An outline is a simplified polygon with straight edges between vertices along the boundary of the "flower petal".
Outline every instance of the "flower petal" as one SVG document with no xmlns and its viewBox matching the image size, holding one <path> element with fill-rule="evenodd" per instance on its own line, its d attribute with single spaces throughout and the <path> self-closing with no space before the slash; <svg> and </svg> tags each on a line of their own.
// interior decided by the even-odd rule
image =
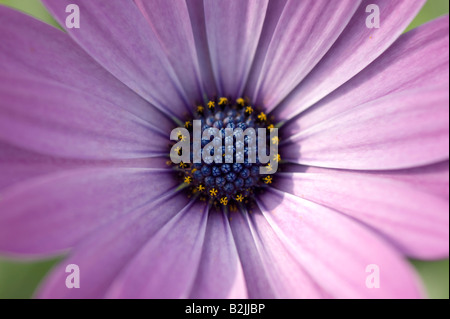
<svg viewBox="0 0 450 319">
<path fill-rule="evenodd" d="M 200 263 L 207 221 L 208 207 L 203 203 L 197 202 L 190 208 L 177 215 L 157 232 L 129 263 L 114 282 L 108 294 L 108 298 L 187 298 L 196 276 L 196 273 Z"/>
<path fill-rule="evenodd" d="M 410 169 L 386 171 L 370 171 L 364 172 L 369 174 L 381 177 L 389 178 L 407 183 L 417 189 L 434 195 L 449 200 L 449 161 L 447 160 L 442 162 L 421 167 L 417 167 Z"/>
<path fill-rule="evenodd" d="M 1 193 L 0 204 L 0 251 L 6 252 L 10 254 L 52 254 L 62 251 L 75 245 L 86 236 L 99 227 L 117 218 L 138 208 L 145 203 L 153 201 L 177 185 L 170 175 L 171 170 L 119 168 L 88 168 L 68 171 L 48 176 L 40 177 L 7 189 Z"/>
<path fill-rule="evenodd" d="M 258 210 L 253 210 L 252 214 L 244 213 L 231 214 L 231 224 L 233 232 L 236 237 L 236 241 L 247 282 L 248 292 L 250 298 L 314 298 L 327 297 L 323 292 L 309 276 L 300 265 L 285 248 L 269 224 Z"/>
<path fill-rule="evenodd" d="M 249 92 L 256 104 L 272 109 L 292 91 L 307 75 L 327 52 L 344 29 L 361 2 L 353 0 L 337 1 L 317 0 L 297 1 L 287 1 L 273 34 L 262 33 L 262 42 L 267 37 L 270 41 L 261 70 L 252 70 L 260 74 L 255 85 L 248 84 L 255 87 L 255 91 Z"/>
<path fill-rule="evenodd" d="M 336 89 L 357 74 L 372 62 L 380 55 L 397 39 L 419 11 L 426 0 L 399 1 L 383 0 L 364 0 L 344 31 L 325 56 L 314 69 L 274 112 L 277 118 L 285 120 L 293 117 L 309 107 Z M 371 13 L 366 13 L 366 8 L 372 4 L 378 5 L 380 12 L 380 28 L 366 28 L 366 21 Z"/>
<path fill-rule="evenodd" d="M 269 1 L 263 26 L 260 39 L 255 55 L 252 66 L 246 86 L 245 92 L 255 92 L 258 81 L 260 77 L 262 67 L 266 59 L 267 52 L 271 43 L 272 38 L 277 26 L 288 0 L 278 0 L 274 1 Z"/>
<path fill-rule="evenodd" d="M 117 276 L 135 254 L 151 239 L 154 234 L 177 214 L 184 209 L 188 201 L 185 194 L 173 190 L 148 203 L 136 210 L 95 231 L 92 235 L 85 239 L 71 251 L 70 256 L 53 270 L 48 278 L 40 288 L 37 296 L 41 298 L 104 298 Z M 66 266 L 74 263 L 79 267 L 82 278 L 79 289 L 66 289 Z"/>
<path fill-rule="evenodd" d="M 85 52 L 64 32 L 26 15 L 5 7 L 0 6 L 0 61 L 0 68 L 3 72 L 56 82 L 93 95 L 125 109 L 148 122 L 157 130 L 165 134 L 173 127 L 173 122 L 154 107 L 122 83 L 97 63 Z"/>
<path fill-rule="evenodd" d="M 344 170 L 339 170 L 310 166 L 306 166 L 295 164 L 287 164 L 283 165 L 283 172 L 292 173 L 296 173 L 333 174 L 336 172 L 357 173 L 358 175 L 363 173 L 382 178 L 386 178 L 405 183 L 417 190 L 431 194 L 448 200 L 449 196 L 449 161 L 448 160 L 428 165 L 406 169 L 394 170 L 368 171 L 356 170 L 358 171 Z"/>
<path fill-rule="evenodd" d="M 241 261 L 247 286 L 248 293 L 248 297 L 252 299 L 273 299 L 278 296 L 274 287 L 276 283 L 271 275 L 271 274 L 264 264 L 265 259 L 260 250 L 261 243 L 254 236 L 248 220 L 247 220 L 239 214 L 234 214 L 231 216 L 230 223 L 231 227 Z"/>
<path fill-rule="evenodd" d="M 205 21 L 203 0 L 186 0 L 186 4 L 188 8 L 191 22 L 191 26 L 195 42 L 203 86 L 206 92 L 207 96 L 216 96 L 218 95 L 213 73 L 211 63 L 206 30 L 206 25 Z"/>
<path fill-rule="evenodd" d="M 206 29 L 209 48 L 213 70 L 217 86 L 220 94 L 228 96 L 237 97 L 242 94 L 255 54 L 263 25 L 268 3 L 268 0 L 250 0 L 246 1 L 236 0 L 218 0 L 214 1 L 205 1 L 204 5 Z"/>
<path fill-rule="evenodd" d="M 396 92 L 420 88 L 431 85 L 442 86 L 448 86 L 449 78 L 449 17 L 445 16 L 413 30 L 403 35 L 384 53 L 376 60 L 361 72 L 321 101 L 304 112 L 297 118 L 283 126 L 283 131 L 288 135 L 294 134 L 301 130 L 305 130 L 310 127 L 356 106 Z"/>
<path fill-rule="evenodd" d="M 43 2 L 55 18 L 78 44 L 101 65 L 130 88 L 162 111 L 177 117 L 190 110 L 190 102 L 160 43 L 136 5 L 131 1 L 110 1 L 104 2 L 85 0 L 43 0 Z M 67 17 L 66 8 L 70 4 L 75 4 L 79 6 L 80 16 L 80 28 L 67 28 L 65 22 Z"/>
<path fill-rule="evenodd" d="M 167 168 L 166 162 L 166 158 L 147 158 L 118 160 L 96 161 L 69 159 L 49 156 L 26 150 L 17 147 L 0 141 L 0 191 L 6 188 L 24 181 L 37 177 L 67 170 L 88 167 L 121 167 L 144 168 Z"/>
<path fill-rule="evenodd" d="M 113 159 L 134 158 L 166 155 L 167 141 L 167 136 L 157 132 L 147 122 L 124 110 L 106 101 L 80 91 L 52 82 L 48 82 L 43 79 L 12 75 L 1 73 L 0 81 L 0 139 L 14 145 L 42 153 L 69 158 L 88 159 Z"/>
<path fill-rule="evenodd" d="M 189 298 L 203 299 L 248 298 L 246 285 L 242 268 L 228 220 L 224 214 L 213 212 L 208 216 L 204 245 L 196 280 L 191 290 Z"/>
<path fill-rule="evenodd" d="M 67 169 L 75 168 L 82 165 L 82 164 L 72 160 L 62 159 L 55 160 L 51 157 L 22 149 L 0 141 L 0 192 L 6 188 L 31 178 Z"/>
<path fill-rule="evenodd" d="M 186 93 L 193 101 L 195 97 L 201 98 L 203 92 L 201 79 L 194 38 L 188 9 L 185 1 L 178 1 L 156 0 L 149 1 L 141 0 L 134 0 L 141 13 L 143 14 L 156 38 L 161 44 L 182 86 Z"/>
<path fill-rule="evenodd" d="M 369 103 L 358 106 L 286 139 L 297 142 L 283 148 L 283 159 L 302 164 L 325 167 L 364 170 L 379 170 L 408 168 L 430 164 L 449 159 L 449 98 L 448 87 L 408 91 L 393 94 Z"/>
<path fill-rule="evenodd" d="M 289 194 L 274 190 L 270 190 L 260 197 L 260 206 L 264 215 L 276 233 L 291 253 L 317 283 L 323 289 L 333 297 L 342 298 L 417 298 L 421 296 L 421 288 L 411 266 L 396 253 L 382 238 L 375 235 L 368 229 L 339 213 L 330 209 Z M 379 288 L 373 288 L 368 282 L 374 274 L 369 266 L 379 269 Z"/>
<path fill-rule="evenodd" d="M 407 183 L 387 178 L 382 178 L 374 175 L 334 170 L 329 170 L 325 173 L 283 173 L 277 174 L 277 187 L 281 190 L 337 210 L 370 226 L 390 240 L 408 256 L 421 259 L 444 258 L 449 255 L 449 227 L 448 200 L 419 190 Z"/>
</svg>

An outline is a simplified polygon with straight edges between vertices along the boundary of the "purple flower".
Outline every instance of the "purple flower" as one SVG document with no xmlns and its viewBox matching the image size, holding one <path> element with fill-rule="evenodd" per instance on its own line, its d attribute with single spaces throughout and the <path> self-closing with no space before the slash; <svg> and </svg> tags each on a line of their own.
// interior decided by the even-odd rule
<svg viewBox="0 0 450 319">
<path fill-rule="evenodd" d="M 401 35 L 425 1 L 355 0 L 328 1 L 240 0 L 133 1 L 43 0 L 60 25 L 65 26 L 67 4 L 76 3 L 80 10 L 80 28 L 68 28 L 66 33 L 3 6 L 0 11 L 0 251 L 11 256 L 42 257 L 68 253 L 39 289 L 37 297 L 50 298 L 106 297 L 143 298 L 416 298 L 424 295 L 421 286 L 404 256 L 430 260 L 449 256 L 449 125 L 448 60 L 449 22 L 448 15 Z M 231 103 L 225 110 L 234 116 L 212 126 L 234 125 L 264 126 L 280 123 L 280 170 L 269 179 L 252 175 L 253 167 L 193 166 L 180 170 L 166 165 L 170 148 L 169 133 L 182 121 L 201 117 L 195 109 L 205 98 L 218 104 L 220 97 L 227 97 Z M 80 288 L 66 288 L 66 265 L 80 266 Z M 376 4 L 380 9 L 381 28 L 366 27 L 367 5 Z M 208 194 L 215 185 L 237 208 Z M 243 113 L 238 104 L 247 96 L 246 106 L 255 106 L 255 114 Z M 380 287 L 373 287 L 368 280 L 377 270 Z M 218 107 L 202 119 L 221 118 Z M 269 116 L 257 118 L 256 109 Z"/>
</svg>

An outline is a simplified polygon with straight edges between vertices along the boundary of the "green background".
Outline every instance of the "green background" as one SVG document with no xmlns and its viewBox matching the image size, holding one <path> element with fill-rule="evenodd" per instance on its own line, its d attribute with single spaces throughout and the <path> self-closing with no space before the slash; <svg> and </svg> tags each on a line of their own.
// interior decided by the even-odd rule
<svg viewBox="0 0 450 319">
<path fill-rule="evenodd" d="M 34 262 L 19 262 L 0 258 L 0 298 L 30 298 L 38 285 L 51 268 L 57 263 L 58 259 Z M 449 259 L 431 262 L 419 261 L 411 261 L 421 277 L 425 285 L 427 291 L 430 298 L 449 298 Z M 0 4 L 5 4 L 19 9 L 37 17 L 42 20 L 53 25 L 58 26 L 58 25 L 42 5 L 39 0 L 0 0 Z M 449 4 L 448 0 L 429 0 L 416 18 L 408 28 L 408 30 L 416 27 L 426 22 L 449 12 Z"/>
</svg>

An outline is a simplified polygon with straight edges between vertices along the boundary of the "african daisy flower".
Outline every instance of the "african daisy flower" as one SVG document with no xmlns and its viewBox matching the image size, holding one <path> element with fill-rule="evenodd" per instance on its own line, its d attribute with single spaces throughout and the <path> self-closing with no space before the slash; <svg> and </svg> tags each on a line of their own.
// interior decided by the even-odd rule
<svg viewBox="0 0 450 319">
<path fill-rule="evenodd" d="M 0 8 L 0 251 L 8 256 L 31 257 L 66 256 L 45 280 L 35 296 L 45 298 L 414 298 L 423 296 L 421 285 L 406 258 L 433 259 L 448 257 L 449 242 L 448 187 L 449 162 L 448 15 L 401 35 L 425 1 L 343 0 L 338 1 L 318 0 L 138 0 L 132 1 L 46 0 L 42 1 L 67 32 L 62 31 L 6 7 Z M 266 140 L 280 149 L 273 159 L 279 166 L 274 174 L 259 174 L 262 161 L 238 163 L 173 163 L 168 156 L 176 141 L 170 139 L 171 130 L 181 127 L 191 134 L 193 120 L 201 121 L 202 129 L 247 128 L 278 129 L 279 135 Z M 80 287 L 68 289 L 66 265 L 77 265 L 80 270 Z M 67 25 L 69 3 L 79 5 L 80 28 Z M 368 5 L 379 7 L 380 27 L 367 26 Z M 371 287 L 367 269 L 378 270 L 379 284 Z M 248 145 L 241 153 L 231 146 L 233 157 L 250 154 Z"/>
</svg>

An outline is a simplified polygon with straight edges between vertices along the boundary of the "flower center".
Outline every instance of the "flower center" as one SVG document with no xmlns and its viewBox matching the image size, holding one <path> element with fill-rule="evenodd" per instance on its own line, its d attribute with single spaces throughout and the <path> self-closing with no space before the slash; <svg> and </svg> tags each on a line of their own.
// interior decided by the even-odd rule
<svg viewBox="0 0 450 319">
<path fill-rule="evenodd" d="M 199 200 L 207 201 L 216 206 L 231 206 L 232 209 L 239 205 L 251 205 L 253 201 L 253 196 L 271 184 L 281 158 L 278 152 L 278 131 L 264 112 L 259 111 L 251 105 L 248 100 L 239 97 L 233 104 L 228 98 L 222 97 L 208 101 L 203 105 L 197 106 L 193 116 L 185 122 L 184 128 L 177 128 L 172 131 L 178 143 L 172 146 L 170 155 L 172 160 L 167 163 L 174 167 L 178 177 L 190 196 L 196 196 Z"/>
</svg>

